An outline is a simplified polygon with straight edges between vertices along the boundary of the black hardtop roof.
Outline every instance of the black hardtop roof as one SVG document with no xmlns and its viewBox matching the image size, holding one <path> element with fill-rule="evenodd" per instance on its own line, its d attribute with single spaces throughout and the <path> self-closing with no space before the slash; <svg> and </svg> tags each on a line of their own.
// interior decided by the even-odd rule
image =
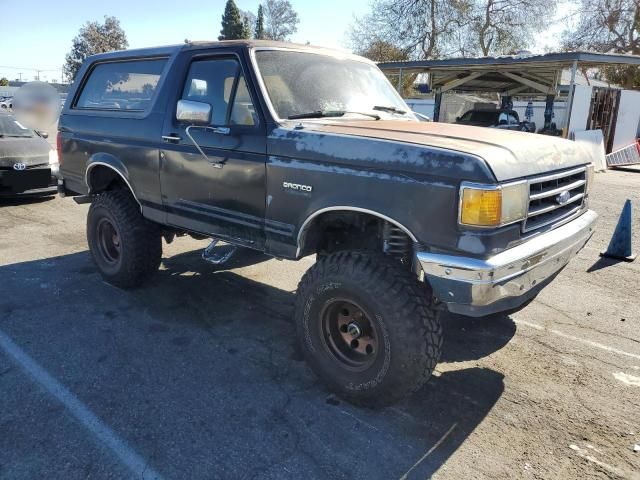
<svg viewBox="0 0 640 480">
<path fill-rule="evenodd" d="M 180 51 L 215 48 L 222 48 L 232 46 L 250 48 L 270 48 L 300 50 L 307 50 L 311 52 L 334 54 L 338 54 L 346 56 L 350 56 L 351 54 L 321 47 L 285 42 L 262 40 L 227 40 L 225 41 L 191 41 L 187 43 L 164 46 L 152 47 L 136 49 L 122 50 L 99 54 L 88 57 L 87 60 L 91 62 L 132 57 L 145 57 L 170 56 Z"/>
</svg>

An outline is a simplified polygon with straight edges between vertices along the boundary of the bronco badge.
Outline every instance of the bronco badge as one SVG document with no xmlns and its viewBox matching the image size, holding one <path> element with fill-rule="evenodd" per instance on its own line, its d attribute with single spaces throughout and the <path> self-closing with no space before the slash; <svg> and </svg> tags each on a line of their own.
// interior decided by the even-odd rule
<svg viewBox="0 0 640 480">
<path fill-rule="evenodd" d="M 287 190 L 291 190 L 296 191 L 311 193 L 313 188 L 312 186 L 299 184 L 288 182 L 284 181 L 286 182 L 283 182 L 283 188 Z"/>
</svg>

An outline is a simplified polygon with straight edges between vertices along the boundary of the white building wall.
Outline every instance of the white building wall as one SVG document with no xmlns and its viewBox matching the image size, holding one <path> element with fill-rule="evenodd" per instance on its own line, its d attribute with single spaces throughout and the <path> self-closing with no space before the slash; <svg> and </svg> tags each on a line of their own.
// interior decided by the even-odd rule
<svg viewBox="0 0 640 480">
<path fill-rule="evenodd" d="M 13 96 L 18 89 L 19 87 L 0 86 L 0 97 L 5 96 Z"/>
<path fill-rule="evenodd" d="M 576 131 L 584 131 L 587 126 L 591 104 L 592 92 L 592 87 L 584 85 L 575 85 L 574 90 L 571 115 L 568 130 L 568 138 L 573 138 Z"/>
<path fill-rule="evenodd" d="M 616 124 L 612 151 L 623 148 L 635 142 L 640 131 L 640 91 L 624 90 L 621 93 L 620 102 Z"/>
</svg>

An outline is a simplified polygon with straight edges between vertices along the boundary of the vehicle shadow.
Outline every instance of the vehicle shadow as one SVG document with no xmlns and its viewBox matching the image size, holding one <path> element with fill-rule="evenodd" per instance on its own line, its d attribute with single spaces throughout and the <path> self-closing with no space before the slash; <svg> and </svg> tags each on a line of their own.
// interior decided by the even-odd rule
<svg viewBox="0 0 640 480">
<path fill-rule="evenodd" d="M 458 315 L 443 311 L 441 318 L 444 335 L 444 342 L 441 362 L 457 362 L 480 359 L 491 354 L 505 346 L 516 333 L 516 325 L 509 315 L 499 314 L 483 317 L 475 318 Z"/>
<path fill-rule="evenodd" d="M 216 265 L 202 260 L 202 254 L 203 250 L 194 250 L 163 258 L 163 265 L 169 270 L 171 275 L 179 275 L 186 272 L 194 272 L 201 275 L 218 271 L 236 269 L 258 264 L 274 258 L 261 252 L 247 248 L 238 247 L 236 253 L 223 265 Z M 203 249 L 208 244 L 203 243 Z"/>
<path fill-rule="evenodd" d="M 0 267 L 0 282 L 13 285 L 14 296 L 0 298 L 0 329 L 19 345 L 26 345 L 34 358 L 92 408 L 96 415 L 122 435 L 166 478 L 339 478 L 352 479 L 391 478 L 428 479 L 454 454 L 492 409 L 504 391 L 503 375 L 489 368 L 446 366 L 412 397 L 392 407 L 375 410 L 355 407 L 333 396 L 313 375 L 298 352 L 292 316 L 294 294 L 203 263 L 198 250 L 164 260 L 164 266 L 146 287 L 127 292 L 103 283 L 86 252 Z M 445 342 L 444 363 L 479 358 L 502 347 L 513 334 L 510 319 L 498 317 L 491 328 L 452 315 L 445 319 L 445 333 L 451 337 Z M 0 422 L 7 433 L 23 427 L 19 415 L 0 412 Z M 241 251 L 236 259 L 239 265 L 252 265 L 262 258 L 249 251 Z M 47 431 L 33 431 L 34 444 L 47 437 Z"/>
<path fill-rule="evenodd" d="M 47 202 L 53 200 L 55 197 L 55 193 L 50 195 L 26 195 L 4 196 L 0 196 L 0 208 L 7 206 L 12 206 L 29 205 Z"/>
</svg>

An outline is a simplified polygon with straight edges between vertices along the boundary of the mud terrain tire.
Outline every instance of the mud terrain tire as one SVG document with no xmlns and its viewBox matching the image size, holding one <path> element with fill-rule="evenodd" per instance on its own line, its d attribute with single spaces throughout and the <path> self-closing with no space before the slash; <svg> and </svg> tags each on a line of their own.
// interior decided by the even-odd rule
<svg viewBox="0 0 640 480">
<path fill-rule="evenodd" d="M 295 309 L 295 318 L 299 343 L 308 363 L 317 375 L 337 394 L 352 403 L 373 407 L 392 404 L 419 389 L 430 377 L 439 359 L 442 345 L 442 332 L 438 317 L 438 311 L 433 308 L 430 291 L 427 285 L 418 282 L 413 274 L 397 261 L 381 254 L 362 252 L 342 251 L 321 258 L 303 277 L 298 287 Z"/>
<path fill-rule="evenodd" d="M 95 197 L 88 212 L 87 225 L 87 236 L 89 248 L 93 259 L 103 278 L 109 283 L 115 286 L 126 289 L 138 287 L 156 271 L 160 265 L 162 253 L 162 238 L 159 226 L 145 219 L 140 212 L 139 206 L 128 190 L 120 189 L 103 192 Z"/>
</svg>

